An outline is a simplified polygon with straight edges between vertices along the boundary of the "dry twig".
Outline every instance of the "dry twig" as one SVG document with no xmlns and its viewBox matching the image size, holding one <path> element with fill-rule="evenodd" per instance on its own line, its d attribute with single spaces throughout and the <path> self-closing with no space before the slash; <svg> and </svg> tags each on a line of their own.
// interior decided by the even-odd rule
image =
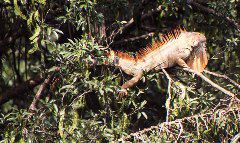
<svg viewBox="0 0 240 143">
<path fill-rule="evenodd" d="M 117 41 L 111 44 L 115 45 L 123 43 L 130 42 L 137 40 L 142 39 L 153 36 L 154 34 L 154 32 L 153 32 L 143 35 L 131 38 L 126 39 L 119 41 Z"/>
<path fill-rule="evenodd" d="M 169 118 L 170 106 L 170 102 L 172 97 L 171 96 L 171 85 L 173 80 L 172 79 L 168 73 L 167 73 L 165 69 L 162 69 L 162 70 L 168 79 L 168 98 L 166 102 L 167 115 L 166 116 L 166 122 L 168 122 Z"/>
<path fill-rule="evenodd" d="M 134 133 L 132 133 L 126 136 L 121 137 L 123 138 L 118 139 L 118 141 L 125 141 L 131 138 L 132 137 L 139 137 L 144 134 L 151 131 L 156 130 L 158 130 L 160 135 L 160 133 L 165 131 L 168 130 L 167 132 L 171 132 L 167 126 L 173 127 L 171 126 L 174 125 L 179 125 L 180 127 L 178 136 L 177 140 L 178 139 L 181 137 L 181 133 L 183 132 L 183 128 L 182 124 L 185 120 L 186 121 L 190 122 L 196 119 L 201 118 L 204 122 L 204 118 L 208 118 L 214 116 L 215 113 L 218 112 L 218 113 L 220 117 L 226 114 L 226 113 L 238 111 L 239 113 L 240 109 L 239 108 L 235 108 L 229 109 L 230 108 L 226 108 L 222 109 L 219 109 L 218 111 L 211 111 L 207 113 L 203 114 L 199 114 L 174 120 L 175 121 L 168 122 L 164 122 L 158 125 L 150 127 Z"/>
</svg>

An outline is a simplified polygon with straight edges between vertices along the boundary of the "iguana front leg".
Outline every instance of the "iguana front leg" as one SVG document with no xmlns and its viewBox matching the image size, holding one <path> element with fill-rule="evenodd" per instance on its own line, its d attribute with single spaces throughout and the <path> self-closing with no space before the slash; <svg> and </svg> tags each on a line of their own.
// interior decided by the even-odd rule
<svg viewBox="0 0 240 143">
<path fill-rule="evenodd" d="M 176 62 L 177 62 L 178 65 L 184 68 L 190 68 L 184 60 L 179 58 Z M 194 75 L 196 74 L 192 74 L 193 79 L 194 77 Z M 197 81 L 199 81 L 198 79 Z M 199 82 L 198 84 L 200 84 Z"/>
<path fill-rule="evenodd" d="M 189 67 L 183 59 L 179 58 L 179 60 L 178 58 L 176 62 L 177 64 L 178 65 L 184 68 L 189 68 Z"/>
<path fill-rule="evenodd" d="M 134 77 L 128 81 L 124 83 L 121 87 L 121 89 L 119 93 L 121 94 L 119 95 L 125 94 L 123 95 L 127 95 L 127 88 L 129 88 L 133 86 L 140 80 L 143 75 L 143 72 L 139 72 L 138 74 L 134 75 Z"/>
</svg>

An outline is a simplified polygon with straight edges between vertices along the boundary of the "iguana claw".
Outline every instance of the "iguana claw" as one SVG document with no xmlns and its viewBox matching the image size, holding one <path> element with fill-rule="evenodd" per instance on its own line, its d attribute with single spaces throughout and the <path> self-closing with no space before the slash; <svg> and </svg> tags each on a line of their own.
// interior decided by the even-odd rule
<svg viewBox="0 0 240 143">
<path fill-rule="evenodd" d="M 118 95 L 120 96 L 124 96 L 128 95 L 128 93 L 126 89 L 122 89 L 118 91 Z"/>
</svg>

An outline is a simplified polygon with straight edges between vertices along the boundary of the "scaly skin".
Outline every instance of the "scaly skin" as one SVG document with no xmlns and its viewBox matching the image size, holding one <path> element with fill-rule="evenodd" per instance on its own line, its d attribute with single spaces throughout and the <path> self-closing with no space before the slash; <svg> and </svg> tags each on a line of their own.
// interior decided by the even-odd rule
<svg viewBox="0 0 240 143">
<path fill-rule="evenodd" d="M 113 59 L 117 59 L 118 62 L 115 62 L 115 66 L 119 67 L 123 71 L 127 74 L 131 75 L 134 77 L 125 83 L 121 87 L 121 93 L 128 94 L 126 89 L 131 87 L 135 85 L 139 81 L 143 75 L 143 72 L 148 72 L 151 70 L 158 71 L 162 69 L 177 66 L 183 67 L 187 67 L 197 71 L 201 73 L 203 71 L 207 64 L 206 43 L 206 38 L 203 34 L 196 32 L 189 32 L 179 29 L 167 34 L 168 39 L 163 37 L 166 42 L 160 42 L 152 46 L 149 46 L 145 49 L 139 52 L 140 54 L 135 58 L 128 55 L 124 53 L 116 53 L 113 55 Z"/>
</svg>

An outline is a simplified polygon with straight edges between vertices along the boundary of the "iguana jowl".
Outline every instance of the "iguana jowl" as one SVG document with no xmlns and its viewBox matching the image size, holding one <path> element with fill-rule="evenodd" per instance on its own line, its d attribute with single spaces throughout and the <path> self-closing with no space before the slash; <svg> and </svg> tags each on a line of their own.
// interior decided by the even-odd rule
<svg viewBox="0 0 240 143">
<path fill-rule="evenodd" d="M 133 76 L 132 79 L 124 83 L 121 87 L 121 92 L 127 93 L 126 89 L 131 87 L 137 83 L 141 78 L 143 76 L 143 72 L 147 72 L 151 70 L 159 71 L 163 68 L 169 68 L 177 65 L 183 67 L 190 68 L 197 71 L 201 73 L 206 66 L 208 61 L 206 51 L 206 38 L 203 34 L 196 32 L 188 32 L 184 29 L 178 28 L 161 37 L 162 40 L 154 43 L 153 45 L 150 45 L 143 49 L 138 52 L 136 57 L 131 56 L 126 53 L 120 52 L 115 52 L 111 51 L 112 54 L 108 55 L 114 62 L 114 64 L 127 74 Z"/>
</svg>

